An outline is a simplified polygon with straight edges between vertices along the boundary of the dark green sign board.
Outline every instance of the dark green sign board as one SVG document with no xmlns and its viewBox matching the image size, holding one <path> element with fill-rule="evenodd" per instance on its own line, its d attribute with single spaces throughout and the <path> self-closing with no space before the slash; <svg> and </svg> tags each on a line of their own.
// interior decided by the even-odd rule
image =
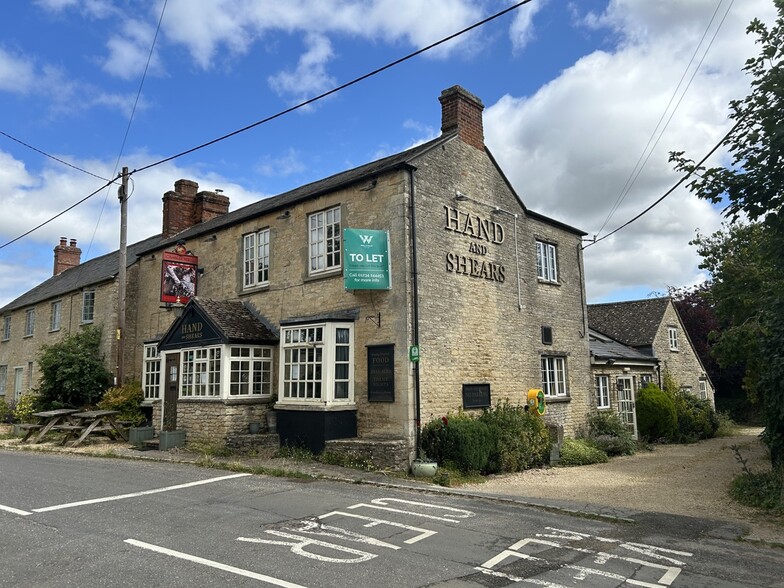
<svg viewBox="0 0 784 588">
<path fill-rule="evenodd" d="M 364 229 L 348 229 L 343 230 L 344 260 L 344 287 L 348 290 L 387 290 L 391 288 L 390 277 L 389 239 L 387 231 Z"/>
<path fill-rule="evenodd" d="M 394 345 L 389 344 L 385 345 L 373 345 L 367 347 L 368 391 L 368 400 L 371 402 L 394 402 L 395 398 L 394 390 L 395 386 L 394 369 Z"/>
</svg>

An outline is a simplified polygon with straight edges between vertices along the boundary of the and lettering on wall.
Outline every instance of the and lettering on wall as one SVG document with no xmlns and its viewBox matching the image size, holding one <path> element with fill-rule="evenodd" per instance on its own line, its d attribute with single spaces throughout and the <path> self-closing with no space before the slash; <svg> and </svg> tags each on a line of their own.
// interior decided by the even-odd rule
<svg viewBox="0 0 784 588">
<path fill-rule="evenodd" d="M 506 277 L 506 270 L 503 264 L 480 258 L 487 256 L 489 251 L 487 243 L 494 245 L 504 244 L 505 234 L 503 226 L 494 220 L 484 218 L 479 215 L 466 213 L 448 205 L 444 205 L 445 215 L 445 230 L 454 232 L 476 240 L 468 243 L 467 255 L 455 252 L 447 252 L 445 259 L 447 272 L 455 273 L 504 284 Z"/>
</svg>

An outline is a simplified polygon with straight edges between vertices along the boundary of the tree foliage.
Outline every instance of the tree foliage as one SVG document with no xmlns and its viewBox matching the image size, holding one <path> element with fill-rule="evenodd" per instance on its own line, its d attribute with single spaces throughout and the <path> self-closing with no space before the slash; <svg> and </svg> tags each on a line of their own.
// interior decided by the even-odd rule
<svg viewBox="0 0 784 588">
<path fill-rule="evenodd" d="M 729 321 L 730 328 L 723 332 L 717 343 L 717 357 L 726 359 L 733 356 L 745 362 L 746 370 L 744 385 L 748 392 L 759 400 L 764 413 L 765 427 L 764 438 L 770 449 L 772 463 L 784 473 L 784 279 L 784 210 L 784 118 L 781 114 L 784 110 L 784 0 L 773 0 L 778 13 L 775 24 L 769 27 L 756 18 L 746 30 L 755 35 L 761 48 L 758 55 L 746 61 L 744 71 L 751 76 L 751 91 L 744 99 L 731 101 L 729 117 L 737 123 L 723 143 L 732 156 L 730 165 L 707 168 L 685 157 L 683 152 L 670 153 L 677 171 L 696 172 L 696 178 L 687 185 L 698 197 L 726 206 L 724 213 L 733 223 L 710 237 L 698 236 L 697 243 L 704 260 L 703 266 L 714 275 L 713 297 L 719 316 Z M 745 216 L 752 224 L 742 224 Z"/>
<path fill-rule="evenodd" d="M 49 408 L 60 407 L 71 407 L 80 408 L 86 405 L 94 405 L 101 397 L 112 381 L 112 374 L 105 368 L 100 351 L 101 329 L 93 326 L 86 326 L 78 332 L 68 336 L 59 343 L 42 346 L 38 359 L 41 375 L 39 393 L 44 404 Z"/>
</svg>

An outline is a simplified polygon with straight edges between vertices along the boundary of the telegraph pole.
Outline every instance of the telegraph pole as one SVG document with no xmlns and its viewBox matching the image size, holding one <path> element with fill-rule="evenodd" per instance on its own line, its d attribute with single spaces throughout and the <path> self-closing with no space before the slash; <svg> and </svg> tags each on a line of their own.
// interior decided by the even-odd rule
<svg viewBox="0 0 784 588">
<path fill-rule="evenodd" d="M 118 317 L 117 340 L 117 353 L 116 386 L 122 386 L 124 373 L 124 354 L 126 307 L 127 227 L 128 172 L 128 167 L 122 167 L 122 181 L 118 193 L 121 214 L 120 223 L 120 237 L 118 283 Z"/>
</svg>

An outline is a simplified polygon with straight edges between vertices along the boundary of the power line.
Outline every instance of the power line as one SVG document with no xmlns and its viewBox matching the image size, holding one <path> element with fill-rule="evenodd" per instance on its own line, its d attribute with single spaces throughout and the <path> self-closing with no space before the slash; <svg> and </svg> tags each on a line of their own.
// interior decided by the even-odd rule
<svg viewBox="0 0 784 588">
<path fill-rule="evenodd" d="M 707 47 L 676 104 L 669 116 L 665 124 L 652 146 L 651 143 L 656 135 L 692 64 L 709 31 L 724 0 L 719 0 L 715 10 L 691 58 L 684 71 L 680 80 L 642 152 L 605 220 L 598 232 L 599 234 L 604 229 L 623 201 L 628 195 L 644 168 L 669 125 L 691 85 L 707 55 L 735 0 L 730 0 L 728 6 Z"/>
<path fill-rule="evenodd" d="M 609 233 L 601 237 L 590 242 L 582 248 L 585 249 L 600 242 L 633 223 L 651 210 L 660 203 L 684 182 L 695 173 L 695 170 L 699 168 L 714 152 L 720 148 L 739 127 L 746 117 L 743 117 L 737 121 L 735 125 L 730 130 L 701 160 L 694 165 L 694 169 L 685 175 L 674 185 L 658 199 L 637 215 L 625 223 Z"/>
<path fill-rule="evenodd" d="M 284 110 L 229 133 L 189 149 L 134 170 L 129 175 L 143 171 L 197 151 L 217 143 L 288 114 L 318 101 L 387 70 L 445 43 L 504 15 L 532 1 L 533 0 L 523 0 L 489 17 L 429 45 L 332 89 Z"/>
<path fill-rule="evenodd" d="M 63 215 L 92 197 L 105 188 L 115 182 L 118 178 L 113 179 L 115 180 L 108 180 L 107 183 L 88 195 L 59 213 L 53 217 L 13 239 L 1 245 L 0 246 L 0 250 L 23 238 Z"/>
<path fill-rule="evenodd" d="M 39 149 L 5 132 L 0 131 L 0 135 L 4 136 L 11 140 L 16 142 L 44 156 L 76 170 L 104 181 L 110 181 L 108 179 L 81 168 L 68 162 L 58 158 Z"/>
<path fill-rule="evenodd" d="M 163 4 L 149 52 L 136 95 L 116 161 L 113 173 L 116 177 L 120 161 L 123 154 L 126 143 L 143 87 L 154 50 L 167 4 L 168 0 L 164 0 Z M 88 255 L 98 229 L 108 198 L 110 191 L 107 189 L 96 223 L 95 227 L 88 246 L 86 255 Z"/>
</svg>

